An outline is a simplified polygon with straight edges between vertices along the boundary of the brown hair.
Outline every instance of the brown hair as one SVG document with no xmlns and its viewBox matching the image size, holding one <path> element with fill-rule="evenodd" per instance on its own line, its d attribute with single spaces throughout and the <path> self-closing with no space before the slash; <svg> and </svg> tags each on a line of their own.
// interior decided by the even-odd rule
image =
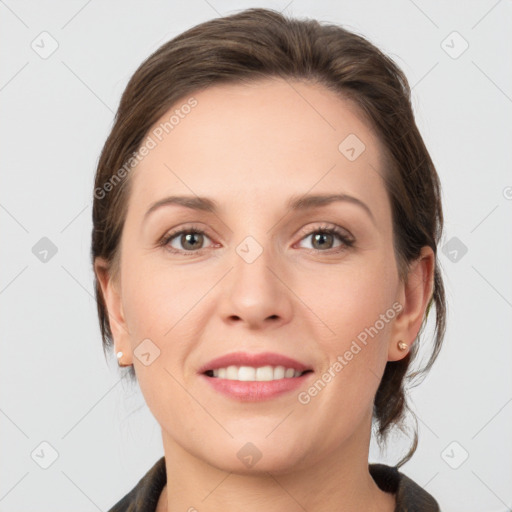
<svg viewBox="0 0 512 512">
<path fill-rule="evenodd" d="M 180 99 L 210 85 L 241 82 L 274 77 L 308 80 L 322 84 L 342 97 L 353 102 L 377 134 L 384 147 L 386 170 L 386 187 L 391 201 L 395 255 L 401 280 L 406 280 L 408 266 L 418 257 L 423 246 L 430 246 L 436 254 L 443 227 L 443 218 L 439 178 L 415 122 L 411 105 L 409 83 L 399 67 L 366 39 L 339 26 L 309 19 L 301 20 L 285 17 L 275 10 L 252 8 L 229 16 L 213 19 L 191 28 L 163 45 L 143 62 L 131 78 L 122 96 L 113 127 L 101 153 L 96 172 L 93 208 L 92 259 L 102 257 L 109 263 L 112 274 L 117 275 L 120 242 L 129 194 L 126 162 L 137 152 L 150 128 Z M 406 412 L 410 412 L 405 395 L 404 380 L 427 374 L 439 354 L 445 332 L 446 312 L 444 288 L 439 265 L 436 257 L 433 292 L 419 334 L 408 355 L 399 361 L 388 362 L 375 398 L 373 416 L 379 426 L 376 431 L 379 444 L 385 441 L 390 428 L 395 425 L 401 428 Z M 427 364 L 420 370 L 405 376 L 410 364 L 415 358 L 428 315 L 434 303 L 436 312 L 433 347 Z M 113 345 L 109 319 L 99 283 L 95 277 L 96 298 L 104 352 Z M 410 459 L 416 450 L 418 437 L 416 427 L 411 449 L 398 465 L 402 465 Z M 135 380 L 134 369 L 130 367 L 130 377 Z"/>
</svg>

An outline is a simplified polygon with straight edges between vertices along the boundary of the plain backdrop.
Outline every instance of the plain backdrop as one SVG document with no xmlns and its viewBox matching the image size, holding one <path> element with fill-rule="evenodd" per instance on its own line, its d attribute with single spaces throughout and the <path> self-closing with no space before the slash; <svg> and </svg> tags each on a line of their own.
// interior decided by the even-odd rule
<svg viewBox="0 0 512 512">
<path fill-rule="evenodd" d="M 96 314 L 90 258 L 91 211 L 94 169 L 125 85 L 139 64 L 163 43 L 199 22 L 251 7 L 265 6 L 296 16 L 337 23 L 368 38 L 397 62 L 411 82 L 416 119 L 441 178 L 446 222 L 439 257 L 445 280 L 449 313 L 445 346 L 435 366 L 422 384 L 411 391 L 412 405 L 418 416 L 420 442 L 414 458 L 400 469 L 435 497 L 444 512 L 499 512 L 512 508 L 512 397 L 511 354 L 512 282 L 511 278 L 512 160 L 512 2 L 505 0 L 430 2 L 418 0 L 366 1 L 271 1 L 261 2 L 213 0 L 167 1 L 28 1 L 0 0 L 0 138 L 1 142 L 0 237 L 0 344 L 0 512 L 80 512 L 105 511 L 127 493 L 163 453 L 160 428 L 149 411 L 138 389 L 120 380 L 115 358 L 104 359 Z M 396 435 L 382 454 L 372 441 L 371 460 L 394 464 L 405 452 L 410 440 Z"/>
</svg>

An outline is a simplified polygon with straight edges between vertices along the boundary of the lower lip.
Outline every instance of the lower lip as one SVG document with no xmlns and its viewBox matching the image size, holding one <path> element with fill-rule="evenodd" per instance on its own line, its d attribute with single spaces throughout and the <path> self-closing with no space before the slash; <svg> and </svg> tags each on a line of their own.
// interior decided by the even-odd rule
<svg viewBox="0 0 512 512">
<path fill-rule="evenodd" d="M 217 391 L 232 398 L 242 401 L 256 402 L 271 399 L 281 395 L 295 390 L 303 386 L 305 382 L 314 372 L 309 372 L 298 377 L 290 378 L 286 378 L 270 381 L 240 381 L 211 377 L 201 373 L 201 377 L 207 381 L 210 386 Z"/>
</svg>

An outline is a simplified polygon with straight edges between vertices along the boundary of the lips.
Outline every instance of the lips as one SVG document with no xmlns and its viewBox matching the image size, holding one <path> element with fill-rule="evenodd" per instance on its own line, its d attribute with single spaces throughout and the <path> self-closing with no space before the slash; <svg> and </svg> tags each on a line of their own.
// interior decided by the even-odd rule
<svg viewBox="0 0 512 512">
<path fill-rule="evenodd" d="M 245 352 L 234 352 L 214 359 L 201 366 L 197 372 L 203 374 L 219 368 L 225 368 L 229 366 L 248 366 L 253 367 L 274 366 L 282 366 L 286 368 L 291 368 L 301 372 L 312 371 L 312 367 L 287 356 L 276 353 L 267 352 L 263 353 L 253 354 Z"/>
<path fill-rule="evenodd" d="M 259 353 L 235 352 L 214 359 L 201 366 L 198 371 L 200 379 L 213 390 L 231 400 L 242 402 L 265 402 L 296 391 L 304 386 L 314 378 L 312 366 L 284 355 L 270 352 Z M 244 367 L 260 368 L 265 367 L 281 367 L 280 374 L 285 367 L 287 372 L 292 370 L 298 375 L 281 377 L 270 380 L 264 379 L 251 380 L 247 379 L 236 380 L 222 376 L 213 376 L 213 370 L 229 372 L 232 367 L 239 367 L 241 372 Z"/>
</svg>

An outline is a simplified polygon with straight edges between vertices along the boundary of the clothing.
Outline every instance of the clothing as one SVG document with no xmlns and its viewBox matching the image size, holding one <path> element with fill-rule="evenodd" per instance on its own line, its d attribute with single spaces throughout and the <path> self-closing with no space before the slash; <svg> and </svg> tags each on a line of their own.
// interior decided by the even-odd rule
<svg viewBox="0 0 512 512">
<path fill-rule="evenodd" d="M 421 487 L 395 467 L 377 463 L 369 464 L 369 472 L 381 490 L 395 494 L 397 503 L 394 512 L 440 512 L 439 506 L 435 499 Z M 160 495 L 167 481 L 166 474 L 165 457 L 162 457 L 153 465 L 130 492 L 107 512 L 155 512 Z"/>
</svg>

